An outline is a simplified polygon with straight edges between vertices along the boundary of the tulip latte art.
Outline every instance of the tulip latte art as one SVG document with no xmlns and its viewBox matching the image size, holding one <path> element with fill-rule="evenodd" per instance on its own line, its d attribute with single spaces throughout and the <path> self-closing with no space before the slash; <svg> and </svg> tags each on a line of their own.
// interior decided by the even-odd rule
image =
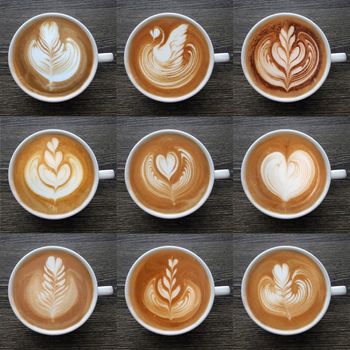
<svg viewBox="0 0 350 350">
<path fill-rule="evenodd" d="M 95 174 L 93 164 L 90 156 L 81 144 L 70 137 L 58 134 L 46 134 L 37 137 L 24 146 L 17 156 L 15 161 L 13 174 L 15 188 L 21 200 L 31 208 L 37 211 L 49 214 L 59 214 L 71 211 L 80 206 L 89 194 L 92 188 Z"/>
<path fill-rule="evenodd" d="M 210 290 L 209 282 L 206 273 L 199 263 L 192 257 L 185 253 L 169 249 L 162 251 L 153 253 L 142 261 L 135 271 L 131 280 L 130 291 L 132 304 L 139 317 L 149 324 L 158 328 L 174 330 L 183 328 L 195 322 L 204 312 L 209 302 Z"/>
<path fill-rule="evenodd" d="M 133 75 L 139 85 L 147 91 L 158 96 L 173 97 L 185 95 L 195 89 L 201 82 L 204 78 L 207 72 L 209 64 L 209 49 L 203 34 L 190 23 L 184 20 L 173 17 L 157 19 L 142 27 L 133 39 L 130 50 L 129 65 Z"/>
<path fill-rule="evenodd" d="M 17 75 L 23 84 L 30 90 L 39 94 L 52 97 L 66 95 L 75 91 L 83 84 L 88 77 L 92 68 L 93 54 L 93 49 L 90 40 L 82 29 L 76 24 L 69 20 L 58 17 L 50 17 L 43 19 L 39 19 L 28 25 L 15 41 L 13 54 L 14 59 L 13 64 Z"/>
<path fill-rule="evenodd" d="M 175 134 L 161 134 L 152 138 L 139 147 L 136 151 L 131 160 L 130 171 L 130 183 L 132 190 L 138 199 L 147 207 L 159 212 L 170 213 L 176 213 L 185 211 L 196 205 L 206 192 L 209 184 L 210 169 L 208 161 L 204 153 L 196 143 L 187 137 Z"/>
<path fill-rule="evenodd" d="M 245 171 L 245 181 L 249 191 L 255 201 L 266 209 L 279 213 L 286 214 L 299 212 L 304 210 L 313 205 L 321 195 L 324 189 L 326 180 L 326 165 L 319 150 L 308 140 L 300 135 L 286 132 L 281 132 L 268 138 L 257 144 L 251 153 L 247 161 Z"/>
<path fill-rule="evenodd" d="M 285 251 L 273 252 L 265 256 L 252 270 L 249 275 L 247 287 L 247 297 L 249 306 L 255 316 L 263 323 L 274 328 L 281 329 L 295 329 L 300 328 L 308 324 L 314 320 L 323 308 L 326 296 L 326 285 L 324 277 L 321 271 L 315 262 L 303 254 L 297 252 L 285 250 Z"/>
<path fill-rule="evenodd" d="M 46 329 L 63 329 L 75 324 L 83 317 L 89 308 L 92 300 L 92 282 L 89 273 L 78 259 L 68 254 L 53 250 L 52 252 L 39 253 L 30 258 L 23 265 L 16 274 L 14 282 L 14 301 L 16 306 L 22 317 L 35 326 Z"/>
<path fill-rule="evenodd" d="M 322 40 L 319 35 L 310 25 L 299 19 L 291 17 L 279 17 L 269 21 L 256 30 L 251 39 L 247 50 L 247 63 L 250 74 L 257 86 L 268 93 L 278 96 L 287 97 L 302 95 L 317 84 L 324 72 L 326 59 L 326 51 Z"/>
</svg>

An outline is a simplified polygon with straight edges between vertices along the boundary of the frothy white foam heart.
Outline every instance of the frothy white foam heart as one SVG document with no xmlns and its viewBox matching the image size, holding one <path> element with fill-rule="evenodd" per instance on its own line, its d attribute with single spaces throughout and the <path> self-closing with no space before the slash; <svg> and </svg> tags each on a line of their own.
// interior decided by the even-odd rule
<svg viewBox="0 0 350 350">
<path fill-rule="evenodd" d="M 177 276 L 179 259 L 170 258 L 168 261 L 168 265 L 165 269 L 165 273 L 162 277 L 151 279 L 148 283 L 143 296 L 143 302 L 147 309 L 159 317 L 174 320 L 182 319 L 183 321 L 189 319 L 197 310 L 201 302 L 201 292 L 199 287 L 193 282 L 189 280 L 184 280 L 182 284 L 178 283 Z"/>
<path fill-rule="evenodd" d="M 316 171 L 314 162 L 311 156 L 306 152 L 302 150 L 296 150 L 287 158 L 280 152 L 276 151 L 266 156 L 261 165 L 260 172 L 263 181 L 268 190 L 286 202 L 302 194 L 307 190 L 308 190 L 315 176 Z"/>
</svg>

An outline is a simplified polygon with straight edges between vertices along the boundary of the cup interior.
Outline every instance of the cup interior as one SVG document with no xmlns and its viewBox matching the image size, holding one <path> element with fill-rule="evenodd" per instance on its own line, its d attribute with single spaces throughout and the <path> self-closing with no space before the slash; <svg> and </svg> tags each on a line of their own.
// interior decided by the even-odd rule
<svg viewBox="0 0 350 350">
<path fill-rule="evenodd" d="M 241 181 L 243 189 L 250 202 L 259 210 L 263 213 L 269 216 L 280 219 L 292 219 L 304 216 L 316 209 L 322 202 L 327 194 L 330 186 L 331 180 L 331 170 L 330 163 L 328 157 L 326 153 L 320 144 L 310 136 L 302 132 L 296 130 L 288 129 L 280 129 L 268 133 L 260 137 L 250 146 L 245 155 L 242 163 L 241 172 Z M 251 153 L 255 150 L 256 146 L 268 138 L 279 133 L 290 133 L 295 134 L 301 136 L 306 139 L 310 142 L 315 146 L 322 156 L 326 170 L 326 179 L 324 188 L 321 194 L 315 203 L 304 210 L 296 213 L 284 214 L 272 211 L 265 208 L 261 205 L 257 203 L 247 187 L 246 177 L 249 176 L 246 169 L 247 163 Z"/>
<path fill-rule="evenodd" d="M 124 175 L 125 181 L 126 186 L 129 194 L 135 203 L 143 210 L 151 215 L 161 218 L 166 219 L 174 219 L 182 217 L 189 215 L 197 210 L 205 203 L 209 196 L 212 190 L 214 183 L 214 165 L 211 157 L 208 151 L 204 145 L 197 139 L 193 136 L 185 132 L 179 130 L 171 129 L 163 129 L 151 133 L 142 138 L 133 148 L 129 154 L 126 162 Z M 176 213 L 164 213 L 156 211 L 147 207 L 142 203 L 138 199 L 135 194 L 132 188 L 130 181 L 130 169 L 134 154 L 145 142 L 156 136 L 162 134 L 175 134 L 183 136 L 190 139 L 198 145 L 207 159 L 209 165 L 210 171 L 210 176 L 209 183 L 207 189 L 205 193 L 197 204 L 191 208 L 185 211 Z"/>
<path fill-rule="evenodd" d="M 95 156 L 91 148 L 86 142 L 76 135 L 67 131 L 62 130 L 58 129 L 45 129 L 37 132 L 29 136 L 20 143 L 17 147 L 12 156 L 9 164 L 8 173 L 8 179 L 11 190 L 15 198 L 20 205 L 26 210 L 30 213 L 41 218 L 52 220 L 64 219 L 74 215 L 78 213 L 86 207 L 90 202 L 94 196 L 96 192 L 98 186 L 99 180 L 99 167 Z M 14 169 L 14 165 L 16 158 L 18 154 L 32 139 L 41 135 L 50 134 L 50 133 L 61 134 L 72 138 L 78 142 L 83 146 L 90 156 L 94 167 L 94 181 L 93 186 L 88 196 L 80 206 L 69 212 L 61 214 L 49 214 L 43 213 L 33 209 L 23 202 L 20 197 L 16 189 L 13 178 Z"/>
<path fill-rule="evenodd" d="M 82 256 L 70 249 L 59 246 L 47 246 L 38 248 L 28 253 L 23 257 L 20 260 L 15 266 L 12 272 L 9 280 L 8 291 L 8 296 L 11 307 L 15 315 L 25 326 L 34 331 L 41 334 L 48 335 L 61 335 L 69 333 L 75 330 L 84 324 L 89 318 L 93 312 L 95 308 L 98 296 L 97 290 L 97 286 L 98 286 L 96 277 L 90 265 Z M 37 254 L 49 250 L 62 251 L 71 255 L 78 259 L 85 267 L 88 271 L 90 275 L 92 281 L 93 287 L 93 295 L 90 307 L 88 311 L 80 321 L 73 325 L 69 327 L 64 329 L 54 330 L 50 330 L 38 327 L 30 323 L 23 318 L 20 314 L 15 304 L 13 297 L 13 285 L 14 279 L 18 270 L 28 259 Z"/>
<path fill-rule="evenodd" d="M 215 287 L 213 277 L 208 267 L 204 261 L 197 255 L 191 251 L 187 249 L 181 247 L 175 246 L 162 246 L 150 250 L 145 253 L 138 258 L 134 263 L 130 269 L 127 276 L 125 284 L 125 297 L 128 308 L 130 312 L 136 321 L 142 326 L 152 332 L 162 335 L 166 335 L 171 336 L 183 334 L 188 332 L 192 330 L 201 324 L 206 318 L 210 312 L 214 302 L 215 296 Z M 206 271 L 211 288 L 210 295 L 210 299 L 206 309 L 198 320 L 191 325 L 185 328 L 178 330 L 165 330 L 154 327 L 148 324 L 141 319 L 137 314 L 134 309 L 129 295 L 130 285 L 131 278 L 135 270 L 140 263 L 148 256 L 155 252 L 169 249 L 178 250 L 186 253 L 195 258 Z"/>
<path fill-rule="evenodd" d="M 241 296 L 244 307 L 250 318 L 259 326 L 263 329 L 271 333 L 282 335 L 294 335 L 302 333 L 310 329 L 316 325 L 323 317 L 327 311 L 330 302 L 331 296 L 331 284 L 329 276 L 325 268 L 319 259 L 309 252 L 301 248 L 293 246 L 278 246 L 269 249 L 261 253 L 257 256 L 252 261 L 247 268 L 244 274 L 241 287 Z M 255 266 L 265 257 L 273 252 L 280 251 L 285 251 L 287 250 L 294 251 L 303 254 L 312 260 L 316 263 L 320 269 L 323 275 L 326 285 L 326 295 L 323 306 L 317 317 L 313 321 L 307 325 L 301 328 L 290 330 L 284 330 L 270 327 L 266 325 L 262 322 L 256 318 L 249 306 L 248 297 L 247 299 L 246 291 L 248 280 L 250 276 L 250 273 Z"/>
<path fill-rule="evenodd" d="M 308 97 L 314 93 L 322 86 L 328 75 L 330 69 L 331 61 L 331 52 L 329 43 L 327 38 L 319 26 L 315 23 L 309 19 L 303 16 L 293 13 L 286 13 L 278 13 L 268 16 L 264 18 L 254 25 L 248 33 L 245 39 L 242 47 L 241 56 L 241 65 L 245 76 L 250 85 L 259 93 L 263 96 L 271 100 L 279 102 L 295 102 L 304 99 Z M 257 86 L 254 82 L 249 73 L 246 62 L 247 50 L 250 40 L 255 33 L 257 29 L 267 22 L 275 18 L 281 17 L 283 16 L 293 17 L 300 20 L 305 22 L 313 28 L 318 34 L 323 42 L 326 52 L 326 58 L 327 62 L 322 76 L 321 78 L 315 86 L 306 92 L 304 94 L 292 97 L 280 97 L 266 92 Z"/>
<path fill-rule="evenodd" d="M 35 16 L 31 18 L 21 25 L 14 35 L 12 39 L 9 47 L 8 58 L 8 63 L 11 74 L 17 85 L 26 93 L 30 96 L 41 101 L 48 102 L 62 102 L 71 99 L 75 97 L 81 93 L 88 87 L 95 76 L 98 64 L 98 51 L 96 43 L 91 33 L 85 25 L 76 19 L 68 15 L 54 12 L 45 13 Z M 45 96 L 35 92 L 29 89 L 24 85 L 22 83 L 15 70 L 13 62 L 13 53 L 14 47 L 16 40 L 21 33 L 25 29 L 34 22 L 42 18 L 53 17 L 51 16 L 63 18 L 72 22 L 79 26 L 82 29 L 89 39 L 94 53 L 93 64 L 89 75 L 79 89 L 78 89 L 73 92 L 63 96 Z"/>
<path fill-rule="evenodd" d="M 139 91 L 146 96 L 154 100 L 167 103 L 177 102 L 185 100 L 191 97 L 196 94 L 205 86 L 211 75 L 213 70 L 214 64 L 214 51 L 212 43 L 207 33 L 201 25 L 192 19 L 182 14 L 174 13 L 168 12 L 170 13 L 160 13 L 149 17 L 144 20 L 136 26 L 130 35 L 128 39 L 125 47 L 124 56 L 124 65 L 128 76 L 130 80 L 135 87 Z M 156 19 L 160 19 L 166 17 L 172 17 L 185 20 L 190 23 L 202 34 L 206 41 L 209 49 L 209 65 L 206 74 L 201 83 L 193 90 L 189 93 L 181 96 L 175 97 L 164 97 L 153 94 L 149 92 L 140 86 L 133 75 L 130 68 L 129 60 L 129 56 L 133 54 L 130 51 L 130 47 L 133 40 L 137 33 L 146 25 L 150 22 Z"/>
</svg>

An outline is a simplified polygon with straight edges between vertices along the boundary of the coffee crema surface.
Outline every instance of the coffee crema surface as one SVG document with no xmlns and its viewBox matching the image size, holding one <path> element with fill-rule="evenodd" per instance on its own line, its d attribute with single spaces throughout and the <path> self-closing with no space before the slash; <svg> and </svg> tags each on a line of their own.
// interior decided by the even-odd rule
<svg viewBox="0 0 350 350">
<path fill-rule="evenodd" d="M 14 70 L 21 83 L 28 89 L 33 92 L 48 97 L 60 97 L 73 93 L 81 87 L 89 77 L 92 70 L 94 59 L 94 51 L 90 39 L 79 25 L 68 19 L 56 16 L 49 16 L 51 17 L 40 18 L 33 22 L 28 24 L 18 36 L 14 43 L 12 59 Z"/>
<path fill-rule="evenodd" d="M 210 169 L 208 159 L 202 150 L 194 141 L 187 137 L 179 134 L 168 133 L 154 136 L 140 145 L 133 155 L 131 161 L 129 171 L 129 176 L 131 188 L 137 199 L 146 207 L 155 211 L 168 214 L 184 212 L 193 207 L 198 203 L 207 191 L 210 179 Z"/>
<path fill-rule="evenodd" d="M 154 95 L 164 97 L 177 97 L 186 95 L 196 89 L 201 83 L 205 77 L 208 71 L 210 59 L 210 54 L 207 42 L 203 34 L 191 23 L 184 19 L 170 16 L 164 18 L 154 19 L 138 30 L 130 45 L 128 63 L 132 74 L 138 85 L 148 92 Z"/>
<path fill-rule="evenodd" d="M 138 317 L 147 324 L 153 327 L 164 330 L 180 330 L 192 325 L 201 317 L 208 307 L 211 293 L 210 283 L 207 273 L 198 261 L 192 256 L 185 252 L 173 249 L 168 249 L 154 252 L 145 257 L 137 266 L 131 277 L 129 287 L 129 295 L 132 306 Z"/>
<path fill-rule="evenodd" d="M 317 201 L 324 191 L 327 177 L 326 165 L 321 153 L 312 142 L 300 135 L 288 132 L 281 132 L 266 138 L 257 144 L 248 157 L 245 167 L 245 180 L 248 190 L 255 201 L 264 208 L 273 212 L 284 214 L 298 213 L 310 207 Z"/>
<path fill-rule="evenodd" d="M 256 318 L 265 325 L 280 330 L 294 330 L 306 326 L 315 320 L 322 310 L 326 301 L 327 287 L 324 276 L 318 265 L 310 258 L 304 254 L 290 250 L 283 250 L 270 253 L 263 257 L 253 268 L 250 272 L 248 277 L 246 289 L 246 296 L 249 307 Z"/>
<path fill-rule="evenodd" d="M 13 167 L 13 183 L 16 191 L 21 201 L 33 210 L 43 213 L 52 215 L 59 214 L 63 214 L 72 211 L 80 206 L 86 199 L 89 195 L 93 187 L 95 178 L 95 169 L 90 155 L 84 147 L 76 140 L 71 137 L 61 134 L 50 133 L 37 136 L 25 143 L 16 156 Z"/>
<path fill-rule="evenodd" d="M 318 32 L 309 24 L 301 19 L 289 16 L 283 16 L 274 18 L 258 27 L 251 37 L 246 50 L 246 65 L 250 76 L 254 84 L 266 93 L 279 97 L 286 98 L 299 96 L 304 94 L 313 88 L 320 80 L 324 73 L 327 61 L 327 52 L 323 41 Z"/>
<path fill-rule="evenodd" d="M 48 251 L 39 252 L 28 258 L 16 272 L 13 282 L 13 302 L 20 315 L 28 322 L 32 325 L 47 330 L 58 330 L 65 329 L 78 323 L 87 313 L 91 305 L 93 298 L 93 283 L 89 272 L 79 259 L 68 253 L 58 250 L 53 249 Z"/>
</svg>

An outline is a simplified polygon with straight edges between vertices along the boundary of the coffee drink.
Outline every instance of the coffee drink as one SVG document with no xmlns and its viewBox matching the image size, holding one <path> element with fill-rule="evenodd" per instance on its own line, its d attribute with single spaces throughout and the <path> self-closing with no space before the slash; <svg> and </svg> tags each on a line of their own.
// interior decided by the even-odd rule
<svg viewBox="0 0 350 350">
<path fill-rule="evenodd" d="M 88 312 L 93 300 L 93 295 L 94 291 L 93 282 L 89 272 L 83 263 L 76 257 L 64 251 L 52 249 L 40 252 L 40 251 L 26 259 L 16 272 L 13 278 L 12 293 L 13 303 L 20 316 L 31 325 L 47 330 L 60 330 L 65 329 L 78 323 Z"/>
<path fill-rule="evenodd" d="M 300 96 L 311 90 L 322 78 L 326 68 L 327 60 L 327 51 L 323 40 L 314 27 L 304 20 L 298 17 L 292 16 L 279 16 L 270 19 L 259 26 L 251 36 L 246 49 L 246 65 L 248 73 L 254 84 L 264 92 L 274 96 L 284 98 Z"/>
<path fill-rule="evenodd" d="M 172 16 L 168 16 L 152 20 L 139 29 L 133 38 L 130 44 L 128 64 L 132 75 L 139 86 L 147 92 L 160 97 L 176 97 L 183 96 L 193 91 L 202 83 L 209 69 L 210 53 L 207 41 L 203 34 L 195 25 L 183 18 Z"/>
<path fill-rule="evenodd" d="M 321 196 L 326 185 L 327 173 L 326 165 L 323 157 L 318 148 L 307 138 L 299 134 L 286 131 L 281 131 L 266 138 L 256 144 L 246 160 L 244 180 L 248 188 L 247 189 L 257 204 L 266 209 L 276 213 L 285 214 L 289 214 L 298 213 L 307 209 L 313 205 Z"/>
<path fill-rule="evenodd" d="M 146 207 L 155 211 L 169 214 L 185 212 L 195 206 L 202 198 L 206 194 L 209 184 L 211 172 L 208 159 L 202 149 L 190 138 L 183 135 L 172 133 L 163 133 L 154 136 L 144 142 L 134 152 L 130 161 L 129 176 L 131 190 L 139 201 Z"/>
<path fill-rule="evenodd" d="M 13 68 L 14 72 L 23 86 L 32 92 L 43 96 L 54 97 L 60 97 L 68 95 L 77 91 L 87 80 L 92 72 L 94 61 L 94 49 L 90 38 L 78 24 L 66 18 L 58 16 L 45 16 L 28 23 L 19 34 L 14 42 L 12 60 Z"/>
<path fill-rule="evenodd" d="M 31 139 L 23 145 L 17 154 L 13 164 L 12 179 L 15 190 L 20 200 L 27 206 L 33 210 L 41 213 L 54 215 L 68 213 L 81 206 L 87 198 L 92 190 L 95 179 L 95 169 L 91 156 L 82 144 L 72 137 L 58 133 L 47 133 L 38 135 Z"/>
<path fill-rule="evenodd" d="M 139 318 L 148 325 L 158 329 L 167 330 L 180 330 L 192 325 L 203 315 L 209 304 L 211 293 L 211 287 L 207 273 L 197 259 L 188 253 L 174 248 L 155 251 L 144 257 L 138 264 L 132 274 L 129 285 L 129 297 L 132 307 Z"/>
<path fill-rule="evenodd" d="M 280 330 L 296 330 L 308 325 L 315 320 L 322 310 L 326 302 L 327 290 L 327 284 L 323 273 L 318 265 L 311 258 L 306 255 L 296 251 L 287 249 L 269 252 L 263 258 L 254 265 L 247 278 L 246 293 L 246 300 L 255 318 L 265 325 Z"/>
</svg>

